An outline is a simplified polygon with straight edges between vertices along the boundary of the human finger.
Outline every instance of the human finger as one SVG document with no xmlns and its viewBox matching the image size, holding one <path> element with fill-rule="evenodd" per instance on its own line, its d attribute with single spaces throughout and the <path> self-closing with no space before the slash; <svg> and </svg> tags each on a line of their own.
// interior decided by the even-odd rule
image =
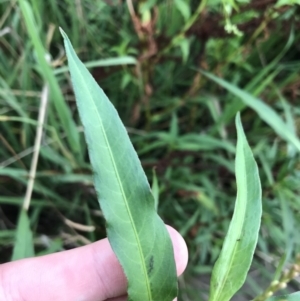
<svg viewBox="0 0 300 301">
<path fill-rule="evenodd" d="M 125 276 L 121 267 L 107 239 L 104 239 L 89 245 L 71 250 L 40 257 L 26 259 L 4 264 L 0 266 L 0 300 L 49 301 L 56 301 L 82 300 L 86 301 L 105 300 L 124 295 L 126 292 L 127 284 Z M 187 248 L 183 239 L 177 231 L 168 226 L 168 230 L 173 243 L 174 253 L 178 276 L 182 273 L 186 266 L 188 258 Z"/>
</svg>

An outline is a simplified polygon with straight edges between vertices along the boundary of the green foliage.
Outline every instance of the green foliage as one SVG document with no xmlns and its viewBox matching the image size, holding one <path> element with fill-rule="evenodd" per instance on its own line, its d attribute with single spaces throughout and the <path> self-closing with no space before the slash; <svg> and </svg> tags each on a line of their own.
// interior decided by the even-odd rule
<svg viewBox="0 0 300 301">
<path fill-rule="evenodd" d="M 294 142 L 299 134 L 300 109 L 298 88 L 300 69 L 298 45 L 300 39 L 298 6 L 292 1 L 191 1 L 132 1 L 139 26 L 134 26 L 126 1 L 105 0 L 57 1 L 0 1 L 0 262 L 11 260 L 15 241 L 19 214 L 27 184 L 35 137 L 41 92 L 45 84 L 51 84 L 44 131 L 29 213 L 36 255 L 72 248 L 106 237 L 103 215 L 99 208 L 92 180 L 92 171 L 70 81 L 58 26 L 67 32 L 77 53 L 117 109 L 138 154 L 148 179 L 152 179 L 154 167 L 159 185 L 159 201 L 158 212 L 165 222 L 178 229 L 188 243 L 190 257 L 188 269 L 180 280 L 179 301 L 207 300 L 209 276 L 221 250 L 234 208 L 236 189 L 234 174 L 234 162 L 236 135 L 234 117 L 238 111 L 242 111 L 244 129 L 260 170 L 262 190 L 263 214 L 256 252 L 245 285 L 237 294 L 236 298 L 250 300 L 260 293 L 288 267 L 295 261 L 296 254 L 300 252 L 299 185 L 300 177 L 299 154 Z M 84 232 L 65 223 L 65 218 L 85 226 L 96 226 L 93 232 Z M 224 28 L 228 19 L 243 35 L 228 34 Z M 272 110 L 264 111 L 244 100 L 257 99 Z M 213 81 L 196 70 L 203 69 L 221 81 Z M 284 124 L 284 130 L 276 125 L 276 120 Z M 289 290 L 283 290 L 277 294 L 288 294 Z"/>
<path fill-rule="evenodd" d="M 210 296 L 209 301 L 229 301 L 237 291 L 243 285 L 250 267 L 257 242 L 260 225 L 262 209 L 261 196 L 261 185 L 257 166 L 243 130 L 239 113 L 236 118 L 236 125 L 238 136 L 235 165 L 237 186 L 237 198 L 233 215 L 222 249 L 221 253 L 213 269 L 210 290 Z"/>
<path fill-rule="evenodd" d="M 255 110 L 261 118 L 263 120 L 271 126 L 275 132 L 284 139 L 291 143 L 296 147 L 299 152 L 300 150 L 300 141 L 296 135 L 290 129 L 281 118 L 271 107 L 267 105 L 262 101 L 253 97 L 250 94 L 223 80 L 214 76 L 214 75 L 201 71 L 204 75 L 213 80 L 221 86 L 225 88 L 229 91 L 234 94 L 238 97 L 249 107 Z"/>
<path fill-rule="evenodd" d="M 176 270 L 171 240 L 163 222 L 156 213 L 155 204 L 148 182 L 136 153 L 130 141 L 126 131 L 116 111 L 101 88 L 100 88 L 86 68 L 78 58 L 66 34 L 61 30 L 64 40 L 73 85 L 75 92 L 78 108 L 85 131 L 85 135 L 88 146 L 90 160 L 93 167 L 95 187 L 106 222 L 107 233 L 109 241 L 123 268 L 128 280 L 128 298 L 133 301 L 144 300 L 154 301 L 152 300 L 172 301 L 177 295 L 177 287 Z"/>
<path fill-rule="evenodd" d="M 38 35 L 37 26 L 36 22 L 35 22 L 32 10 L 29 4 L 26 0 L 19 0 L 20 7 L 27 27 L 28 32 L 30 36 L 37 58 L 39 68 L 42 75 L 46 80 L 49 84 L 51 89 L 52 95 L 52 99 L 60 119 L 62 125 L 68 133 L 67 139 L 68 139 L 72 150 L 76 155 L 80 155 L 79 135 L 69 109 L 66 104 L 59 86 L 54 76 L 53 72 L 49 66 L 47 60 L 47 53 L 44 48 L 43 44 Z"/>
<path fill-rule="evenodd" d="M 14 247 L 12 257 L 12 261 L 25 258 L 33 257 L 35 253 L 34 252 L 33 241 L 32 232 L 30 228 L 30 221 L 28 217 L 28 215 L 26 211 L 22 209 L 19 216 L 18 223 L 16 231 L 16 235 Z"/>
<path fill-rule="evenodd" d="M 276 4 L 276 6 L 292 5 L 298 4 L 299 6 L 300 2 L 299 0 L 278 0 Z"/>
<path fill-rule="evenodd" d="M 272 297 L 266 300 L 269 301 L 298 301 L 300 297 L 300 292 L 296 292 L 298 293 L 295 293 L 288 295 Z"/>
</svg>

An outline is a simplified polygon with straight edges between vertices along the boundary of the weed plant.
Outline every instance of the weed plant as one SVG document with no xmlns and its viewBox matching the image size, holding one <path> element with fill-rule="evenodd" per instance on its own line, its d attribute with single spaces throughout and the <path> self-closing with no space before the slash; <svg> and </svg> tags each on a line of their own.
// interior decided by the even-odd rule
<svg viewBox="0 0 300 301">
<path fill-rule="evenodd" d="M 43 1 L 31 0 L 24 9 L 24 0 L 0 1 L 0 263 L 11 260 L 16 237 L 16 225 L 28 185 L 42 96 L 47 98 L 48 104 L 44 106 L 45 120 L 32 194 L 28 204 L 31 228 L 34 234 L 35 254 L 40 255 L 76 247 L 105 237 L 104 221 L 93 186 L 91 168 L 66 64 L 66 60 L 58 25 L 67 32 L 80 58 L 89 68 L 119 112 L 150 181 L 154 170 L 158 180 L 159 202 L 158 210 L 164 221 L 178 229 L 187 241 L 190 252 L 189 268 L 180 281 L 181 300 L 207 300 L 209 276 L 220 251 L 233 211 L 236 192 L 234 165 L 236 134 L 233 117 L 242 110 L 244 129 L 259 167 L 263 194 L 263 208 L 262 225 L 253 263 L 245 285 L 235 300 L 250 300 L 267 288 L 272 280 L 279 280 L 284 269 L 292 269 L 300 250 L 299 187 L 300 176 L 299 149 L 287 138 L 290 133 L 297 134 L 300 122 L 299 89 L 299 28 L 299 6 L 291 1 L 220 1 L 142 1 L 130 2 L 109 0 Z M 247 93 L 242 98 L 203 74 L 199 70 L 205 70 Z M 273 109 L 275 116 L 251 103 L 251 96 Z M 279 116 L 290 130 L 279 133 L 274 122 Z M 287 291 L 299 290 L 299 280 L 291 277 Z"/>
</svg>

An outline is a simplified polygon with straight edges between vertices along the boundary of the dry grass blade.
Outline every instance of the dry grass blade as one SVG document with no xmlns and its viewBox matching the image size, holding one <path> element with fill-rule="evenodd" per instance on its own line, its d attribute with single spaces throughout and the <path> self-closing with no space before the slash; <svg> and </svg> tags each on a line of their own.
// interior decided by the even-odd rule
<svg viewBox="0 0 300 301">
<path fill-rule="evenodd" d="M 43 132 L 43 128 L 46 112 L 49 94 L 49 90 L 48 85 L 45 85 L 42 92 L 41 100 L 38 119 L 38 123 L 35 141 L 34 148 L 33 156 L 30 170 L 28 183 L 23 205 L 23 209 L 27 211 L 30 205 L 30 202 L 34 184 L 37 166 L 42 137 Z"/>
</svg>

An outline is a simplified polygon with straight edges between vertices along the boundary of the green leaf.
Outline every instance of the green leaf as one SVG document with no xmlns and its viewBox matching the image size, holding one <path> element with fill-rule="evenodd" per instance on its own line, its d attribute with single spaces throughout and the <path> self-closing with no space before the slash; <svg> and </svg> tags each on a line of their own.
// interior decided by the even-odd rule
<svg viewBox="0 0 300 301">
<path fill-rule="evenodd" d="M 174 3 L 179 12 L 181 13 L 185 21 L 189 21 L 187 20 L 189 19 L 191 15 L 190 8 L 189 4 L 184 0 L 174 0 Z"/>
<path fill-rule="evenodd" d="M 278 7 L 286 5 L 296 5 L 296 4 L 300 5 L 300 0 L 278 0 L 278 1 L 275 6 L 276 7 Z"/>
<path fill-rule="evenodd" d="M 190 51 L 190 40 L 186 38 L 184 38 L 180 40 L 178 44 L 179 44 L 180 48 L 181 48 L 182 56 L 183 63 L 186 63 L 188 59 Z"/>
<path fill-rule="evenodd" d="M 18 222 L 16 233 L 16 237 L 13 250 L 12 261 L 25 258 L 34 257 L 34 252 L 33 241 L 32 232 L 30 228 L 30 221 L 29 219 L 26 211 L 22 209 L 19 217 Z"/>
<path fill-rule="evenodd" d="M 254 159 L 253 155 L 246 139 L 240 119 L 239 113 L 236 117 L 236 124 L 238 140 L 237 141 L 235 169 L 236 170 L 237 192 L 237 197 L 233 216 L 219 257 L 213 269 L 210 291 L 210 296 L 209 301 L 228 301 L 244 283 L 248 271 L 250 267 L 254 252 L 257 243 L 262 211 L 261 194 L 261 187 L 257 165 Z"/>
<path fill-rule="evenodd" d="M 88 68 L 101 67 L 111 66 L 128 65 L 136 65 L 137 61 L 134 57 L 128 56 L 121 56 L 123 57 L 110 58 L 102 59 L 94 61 L 90 61 L 83 64 Z M 57 75 L 68 71 L 69 70 L 68 67 L 64 66 L 63 67 L 57 68 L 54 70 L 54 74 Z"/>
<path fill-rule="evenodd" d="M 25 23 L 29 35 L 36 53 L 37 59 L 38 64 L 42 70 L 42 74 L 45 80 L 49 85 L 51 93 L 51 100 L 52 100 L 56 110 L 62 126 L 67 134 L 67 138 L 72 149 L 75 154 L 80 154 L 80 147 L 79 134 L 77 130 L 76 125 L 72 117 L 71 112 L 65 101 L 57 81 L 49 64 L 46 59 L 47 54 L 38 33 L 37 26 L 31 7 L 28 1 L 22 0 L 18 0 L 21 12 L 24 18 Z"/>
<path fill-rule="evenodd" d="M 85 131 L 85 135 L 88 147 L 90 159 L 94 170 L 94 181 L 100 204 L 106 220 L 108 239 L 123 268 L 128 280 L 128 293 L 130 301 L 172 301 L 177 295 L 177 279 L 172 244 L 166 228 L 163 222 L 156 213 L 153 196 L 148 182 L 138 157 L 130 141 L 127 133 L 115 109 L 76 54 L 66 34 L 61 30 L 64 39 L 67 56 L 78 108 Z"/>
<path fill-rule="evenodd" d="M 278 296 L 274 296 L 270 298 L 269 298 L 265 301 L 299 301 L 300 299 L 300 292 L 295 292 L 297 293 L 293 293 L 289 295 Z"/>
<path fill-rule="evenodd" d="M 273 109 L 261 100 L 252 96 L 252 95 L 231 84 L 226 81 L 211 74 L 202 70 L 199 70 L 202 74 L 209 78 L 232 93 L 236 96 L 240 97 L 243 102 L 257 112 L 257 113 L 261 118 L 263 120 L 272 127 L 275 132 L 285 140 L 291 143 L 300 151 L 300 141 L 298 137 L 292 132 L 291 132 L 289 127 Z"/>
<path fill-rule="evenodd" d="M 154 201 L 156 212 L 158 207 L 159 201 L 159 186 L 157 177 L 156 172 L 154 167 L 153 170 L 152 185 L 151 190 L 152 188 L 152 192 L 154 199 Z"/>
</svg>

